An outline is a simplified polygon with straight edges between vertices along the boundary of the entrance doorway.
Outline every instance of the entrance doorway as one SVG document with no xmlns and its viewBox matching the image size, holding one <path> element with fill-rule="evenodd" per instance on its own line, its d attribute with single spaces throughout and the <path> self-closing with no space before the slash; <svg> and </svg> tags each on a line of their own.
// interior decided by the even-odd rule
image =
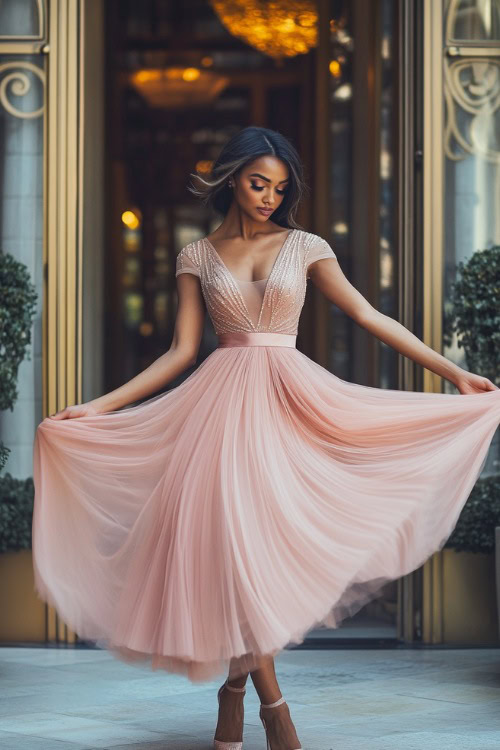
<svg viewBox="0 0 500 750">
<path fill-rule="evenodd" d="M 310 190 L 297 219 L 302 226 L 325 237 L 336 252 L 345 274 L 374 306 L 397 319 L 402 303 L 400 231 L 403 213 L 401 175 L 402 86 L 399 65 L 404 24 L 397 0 L 323 0 L 304 4 L 302 43 L 308 51 L 278 58 L 275 51 L 288 40 L 279 38 L 279 25 L 267 43 L 250 35 L 232 18 L 231 4 L 206 0 L 126 2 L 111 0 L 105 4 L 106 92 L 106 214 L 105 305 L 106 346 L 104 379 L 106 391 L 117 387 L 150 364 L 168 348 L 173 334 L 176 306 L 175 258 L 182 246 L 212 232 L 223 218 L 205 209 L 187 189 L 191 173 L 207 171 L 223 144 L 236 132 L 250 123 L 278 130 L 291 139 L 301 154 Z M 313 289 L 308 289 L 296 347 L 342 378 L 368 385 L 395 388 L 403 386 L 397 353 L 368 335 Z M 311 631 L 309 642 L 347 643 L 346 639 L 395 642 L 401 635 L 405 581 L 389 583 L 381 596 L 335 630 Z M 207 316 L 197 367 L 216 345 L 215 333 Z M 418 603 L 418 587 L 412 582 L 412 595 Z M 190 374 L 188 370 L 168 388 L 172 388 Z"/>
</svg>

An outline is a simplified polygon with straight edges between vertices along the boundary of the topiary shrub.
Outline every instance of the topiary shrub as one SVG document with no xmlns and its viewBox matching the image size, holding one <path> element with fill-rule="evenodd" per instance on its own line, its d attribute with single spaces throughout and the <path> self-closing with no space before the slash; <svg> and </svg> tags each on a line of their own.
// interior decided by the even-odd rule
<svg viewBox="0 0 500 750">
<path fill-rule="evenodd" d="M 463 509 L 456 526 L 445 546 L 453 548 L 458 551 L 465 551 L 477 553 L 491 553 L 495 551 L 495 527 L 500 525 L 500 476 L 492 476 L 477 481 Z"/>
<path fill-rule="evenodd" d="M 457 266 L 459 276 L 452 286 L 451 303 L 445 314 L 445 343 L 450 346 L 453 332 L 457 332 L 457 346 L 463 348 L 468 370 L 486 377 L 500 387 L 500 246 L 496 246 L 476 252 L 465 262 L 459 262 Z M 500 476 L 491 476 L 477 481 L 462 511 L 456 527 L 445 546 L 460 551 L 491 553 L 495 551 L 495 527 L 500 525 Z"/>
<path fill-rule="evenodd" d="M 13 410 L 14 404 L 18 397 L 18 392 L 16 386 L 19 366 L 25 357 L 30 360 L 28 347 L 31 342 L 31 329 L 37 298 L 36 291 L 30 280 L 29 273 L 25 265 L 7 253 L 0 253 L 0 410 Z M 8 457 L 9 449 L 0 442 L 0 470 L 4 467 Z"/>
<path fill-rule="evenodd" d="M 34 485 L 32 477 L 24 480 L 16 479 L 8 473 L 0 477 L 0 553 L 31 548 L 32 540 L 32 521 L 34 498 Z"/>
<path fill-rule="evenodd" d="M 24 358 L 30 359 L 28 348 L 31 342 L 31 329 L 37 298 L 36 291 L 30 280 L 29 273 L 25 265 L 9 254 L 0 253 L 0 410 L 12 409 L 18 397 L 17 385 L 18 369 Z M 34 492 L 33 478 L 19 480 L 8 474 L 0 477 L 0 553 L 13 550 L 31 549 L 31 534 Z M 5 466 L 10 450 L 0 442 L 0 470 Z"/>
<path fill-rule="evenodd" d="M 469 371 L 486 377 L 500 387 L 500 246 L 496 246 L 476 252 L 465 262 L 459 262 L 457 266 L 459 277 L 452 285 L 451 298 L 451 313 L 445 324 L 448 346 L 452 332 L 458 333 L 457 346 L 463 348 Z"/>
</svg>

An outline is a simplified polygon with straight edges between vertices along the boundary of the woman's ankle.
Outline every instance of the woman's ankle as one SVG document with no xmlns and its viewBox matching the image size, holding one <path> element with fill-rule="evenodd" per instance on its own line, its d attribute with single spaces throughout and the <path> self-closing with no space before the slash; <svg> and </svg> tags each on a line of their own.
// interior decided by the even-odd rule
<svg viewBox="0 0 500 750">
<path fill-rule="evenodd" d="M 227 683 L 230 687 L 237 688 L 242 688 L 246 687 L 247 677 L 248 676 L 244 676 L 242 677 L 235 678 L 233 679 L 227 678 Z"/>
</svg>

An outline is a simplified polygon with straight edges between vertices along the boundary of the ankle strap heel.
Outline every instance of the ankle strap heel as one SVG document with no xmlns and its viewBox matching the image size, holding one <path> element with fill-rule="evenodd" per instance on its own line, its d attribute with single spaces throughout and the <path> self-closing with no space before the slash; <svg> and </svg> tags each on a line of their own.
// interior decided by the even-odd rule
<svg viewBox="0 0 500 750">
<path fill-rule="evenodd" d="M 281 697 L 281 698 L 274 702 L 275 703 L 267 704 L 261 704 L 261 707 L 264 708 L 272 708 L 277 706 L 280 705 L 285 702 L 285 701 L 284 697 Z"/>
<path fill-rule="evenodd" d="M 242 750 L 243 746 L 243 741 L 228 741 L 216 740 L 214 737 L 213 744 L 213 750 Z M 244 694 L 246 691 L 246 687 L 239 688 L 229 685 L 227 678 L 226 680 L 220 687 L 217 694 L 218 703 L 220 704 L 221 693 L 226 689 L 230 692 Z"/>
<path fill-rule="evenodd" d="M 246 691 L 246 687 L 239 688 L 229 685 L 228 681 L 226 680 L 225 684 L 224 682 L 224 687 L 230 691 L 232 692 L 239 693 L 245 693 Z"/>
<path fill-rule="evenodd" d="M 283 704 L 285 700 L 283 696 L 281 698 L 274 702 L 270 704 L 260 704 L 260 708 L 259 715 L 265 731 L 266 737 L 266 750 L 272 750 L 268 733 L 266 722 L 264 718 L 262 713 L 262 709 L 274 708 Z M 302 748 L 298 748 L 295 750 L 302 750 Z"/>
<path fill-rule="evenodd" d="M 246 691 L 246 687 L 241 688 L 237 688 L 230 685 L 229 685 L 227 679 L 220 687 L 217 694 L 217 698 L 219 703 L 220 703 L 220 696 L 223 690 L 226 689 L 230 691 L 231 692 L 244 694 Z"/>
</svg>

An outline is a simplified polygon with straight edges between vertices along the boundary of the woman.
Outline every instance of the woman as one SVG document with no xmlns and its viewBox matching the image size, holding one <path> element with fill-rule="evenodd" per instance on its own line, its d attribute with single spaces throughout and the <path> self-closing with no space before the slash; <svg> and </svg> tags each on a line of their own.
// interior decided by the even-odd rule
<svg viewBox="0 0 500 750">
<path fill-rule="evenodd" d="M 191 189 L 225 216 L 215 233 L 184 246 L 177 257 L 178 308 L 172 347 L 148 368 L 118 389 L 84 404 L 67 407 L 39 424 L 35 441 L 34 565 L 37 590 L 81 637 L 92 639 L 130 662 L 150 660 L 152 667 L 185 674 L 192 681 L 208 680 L 229 666 L 228 678 L 218 691 L 219 715 L 213 744 L 218 750 L 242 748 L 244 686 L 250 673 L 261 702 L 260 714 L 270 750 L 295 750 L 301 746 L 276 678 L 273 657 L 289 643 L 300 643 L 309 629 L 322 623 L 334 627 L 379 593 L 384 584 L 414 570 L 445 543 L 480 472 L 500 417 L 500 391 L 489 379 L 465 371 L 425 345 L 399 323 L 374 309 L 345 277 L 328 242 L 300 228 L 293 219 L 304 188 L 302 167 L 295 149 L 279 132 L 249 126 L 230 139 L 215 162 L 210 179 Z M 460 394 L 387 391 L 344 381 L 297 351 L 295 341 L 308 278 L 334 303 L 375 336 L 414 361 L 454 383 Z M 135 406 L 122 408 L 159 390 L 196 361 L 206 305 L 220 345 L 179 386 Z"/>
</svg>

